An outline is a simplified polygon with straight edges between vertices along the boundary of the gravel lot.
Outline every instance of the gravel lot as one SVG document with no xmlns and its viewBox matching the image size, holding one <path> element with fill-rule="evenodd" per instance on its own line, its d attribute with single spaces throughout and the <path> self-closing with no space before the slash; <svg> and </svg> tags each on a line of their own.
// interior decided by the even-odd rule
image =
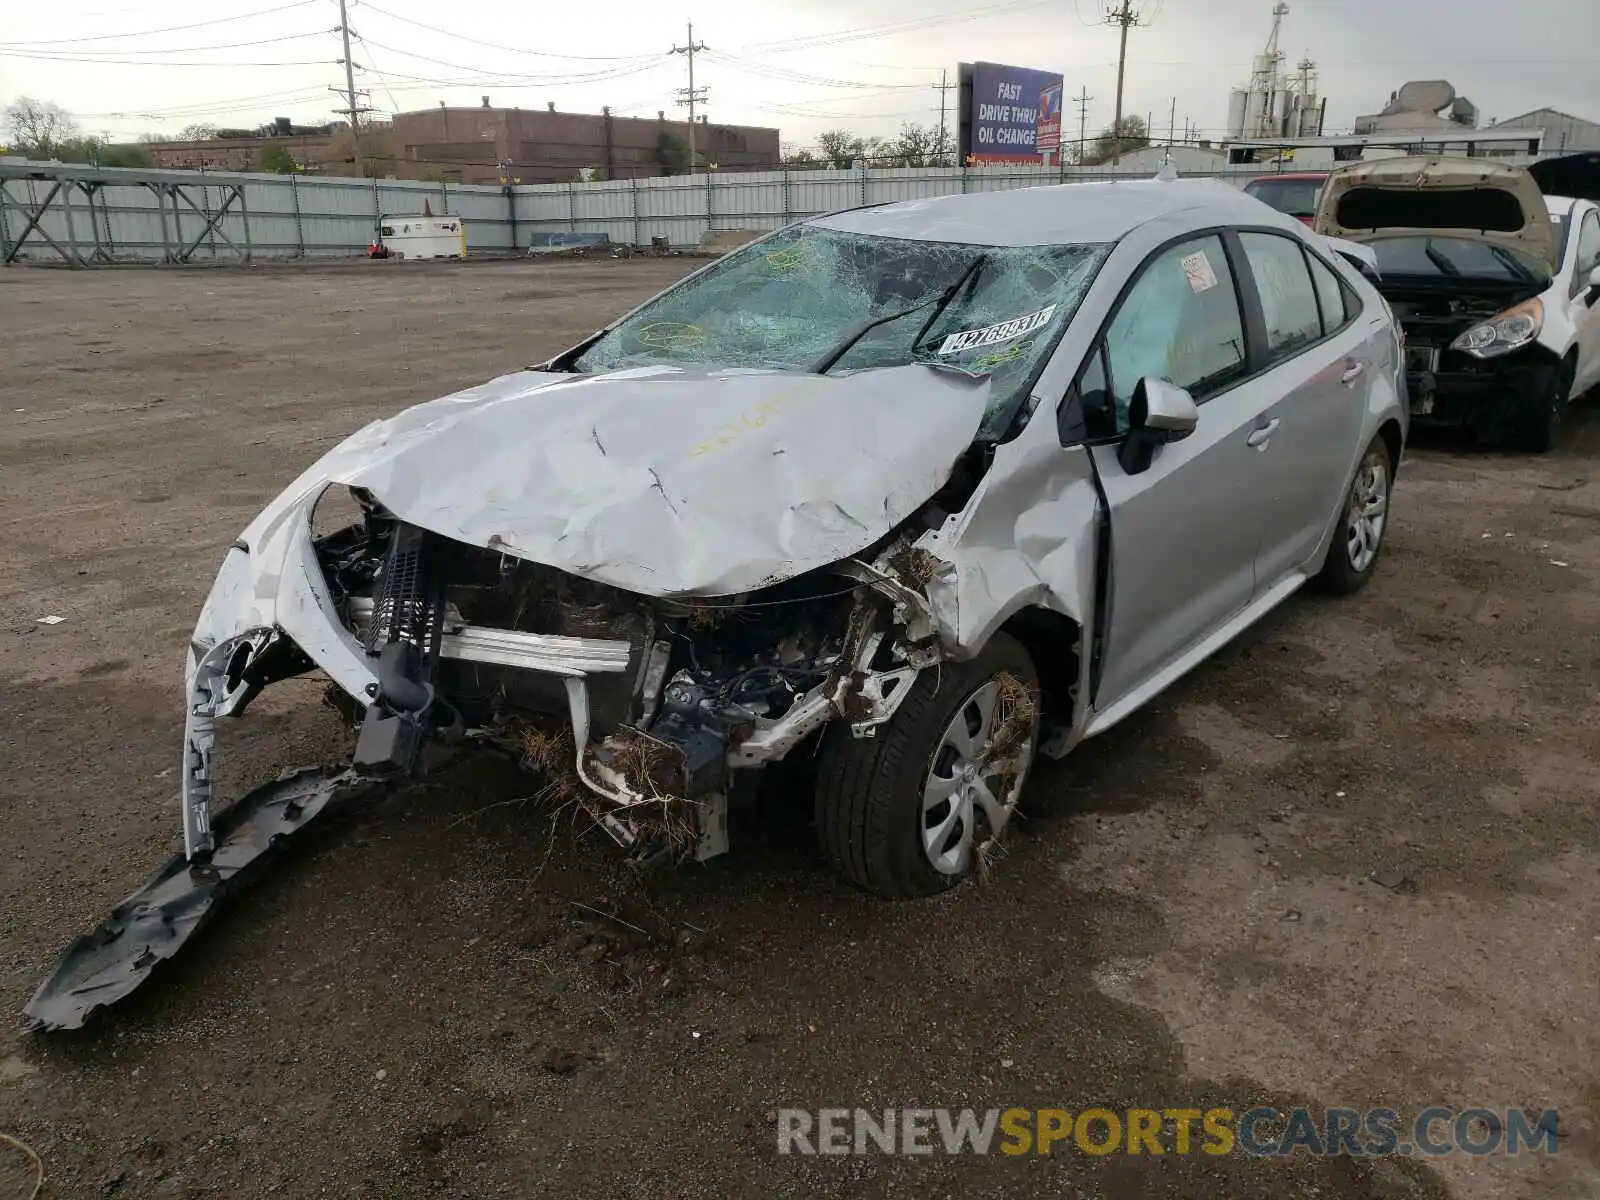
<svg viewBox="0 0 1600 1200">
<path fill-rule="evenodd" d="M 593 834 L 580 840 L 528 803 L 526 778 L 475 767 L 328 823 L 112 1019 L 70 1039 L 0 1035 L 0 1125 L 44 1156 L 48 1196 L 558 1196 L 1571 1197 L 1600 1195 L 1600 525 L 1600 419 L 1581 405 L 1557 454 L 1526 459 L 1435 439 L 1415 446 L 1402 473 L 1380 578 L 1352 601 L 1298 597 L 1125 726 L 1035 776 L 1025 822 L 993 881 L 923 905 L 883 906 L 823 873 L 803 826 L 740 817 L 728 859 L 640 881 Z M 226 544 L 321 449 L 373 417 L 537 360 L 696 264 L 671 261 L 0 273 L 0 1003 L 16 1014 L 67 938 L 91 926 L 175 846 L 181 650 Z M 1555 1157 L 1377 1161 L 1176 1157 L 803 1160 L 777 1157 L 770 1111 L 781 1106 L 1248 1107 L 1253 1104 L 1561 1107 L 1564 1133 Z M 225 788 L 344 752 L 313 682 L 274 687 L 223 740 Z M 0 1198 L 29 1195 L 24 1159 L 0 1143 Z"/>
</svg>

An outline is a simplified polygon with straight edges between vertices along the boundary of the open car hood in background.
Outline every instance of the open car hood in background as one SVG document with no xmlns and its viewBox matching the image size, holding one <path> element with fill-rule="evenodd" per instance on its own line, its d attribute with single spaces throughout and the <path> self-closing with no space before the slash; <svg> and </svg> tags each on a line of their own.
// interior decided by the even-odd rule
<svg viewBox="0 0 1600 1200">
<path fill-rule="evenodd" d="M 1473 159 L 1426 156 L 1410 156 L 1355 164 L 1333 171 L 1325 185 L 1313 229 L 1326 236 L 1359 242 L 1379 237 L 1432 234 L 1483 241 L 1515 250 L 1537 262 L 1552 276 L 1558 269 L 1558 242 L 1540 186 L 1528 170 Z"/>
<path fill-rule="evenodd" d="M 427 403 L 359 430 L 304 473 L 243 534 L 250 546 L 302 497 L 330 483 L 365 489 L 400 520 L 457 540 L 641 594 L 660 597 L 729 595 L 767 586 L 855 555 L 890 533 L 935 494 L 979 432 L 990 396 L 989 379 L 911 364 L 830 376 L 782 371 L 640 368 L 593 376 L 524 371 Z"/>
<path fill-rule="evenodd" d="M 1539 161 L 1527 169 L 1546 196 L 1555 196 L 1600 203 L 1600 153 L 1584 153 Z"/>
</svg>

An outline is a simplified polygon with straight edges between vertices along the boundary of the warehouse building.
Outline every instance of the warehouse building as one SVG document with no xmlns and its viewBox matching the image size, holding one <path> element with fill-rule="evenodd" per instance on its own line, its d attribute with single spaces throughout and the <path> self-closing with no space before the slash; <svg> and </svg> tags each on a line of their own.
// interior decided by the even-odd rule
<svg viewBox="0 0 1600 1200">
<path fill-rule="evenodd" d="M 467 183 L 490 183 L 516 179 L 526 183 L 575 181 L 586 177 L 620 179 L 688 173 L 690 126 L 659 111 L 654 118 L 621 117 L 607 110 L 598 115 L 558 112 L 553 103 L 543 109 L 497 108 L 486 95 L 479 107 L 447 107 L 396 114 L 391 124 L 395 174 L 403 177 L 436 178 Z M 778 129 L 710 123 L 702 119 L 693 130 L 696 170 L 746 171 L 773 168 L 780 164 Z"/>
<path fill-rule="evenodd" d="M 1542 129 L 1544 133 L 1542 148 L 1545 153 L 1567 154 L 1600 151 L 1600 124 L 1552 108 L 1543 108 L 1501 121 L 1496 124 L 1507 128 L 1529 128 Z"/>
<path fill-rule="evenodd" d="M 337 135 L 343 128 L 342 124 L 298 125 L 285 118 L 278 118 L 266 125 L 249 129 L 222 129 L 209 139 L 153 141 L 137 144 L 150 154 L 153 166 L 160 169 L 237 171 L 250 172 L 263 170 L 262 153 L 268 146 L 282 145 L 296 164 L 311 174 L 321 171 L 337 152 Z"/>
</svg>

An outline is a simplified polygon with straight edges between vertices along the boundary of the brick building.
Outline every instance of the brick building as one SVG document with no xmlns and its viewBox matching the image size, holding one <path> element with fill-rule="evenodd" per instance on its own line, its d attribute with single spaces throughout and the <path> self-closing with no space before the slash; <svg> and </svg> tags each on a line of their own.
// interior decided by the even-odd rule
<svg viewBox="0 0 1600 1200">
<path fill-rule="evenodd" d="M 309 173 L 320 173 L 332 158 L 336 139 L 343 126 L 336 124 L 312 126 L 294 125 L 286 118 L 278 118 L 270 124 L 256 129 L 224 129 L 211 139 L 188 141 L 175 140 L 140 143 L 139 147 L 150 153 L 155 168 L 185 170 L 199 169 L 250 172 L 262 169 L 261 154 L 268 145 L 283 145 L 298 163 L 303 165 Z"/>
<path fill-rule="evenodd" d="M 664 112 L 648 118 L 558 112 L 552 103 L 545 110 L 491 107 L 486 96 L 481 107 L 446 107 L 396 114 L 391 124 L 395 175 L 414 178 L 440 177 L 466 183 L 497 183 L 503 176 L 527 183 L 576 181 L 587 167 L 615 179 L 686 173 L 689 127 L 686 121 L 668 120 Z M 699 122 L 695 126 L 695 159 L 701 170 L 713 163 L 718 170 L 756 170 L 778 166 L 780 159 L 778 129 Z"/>
</svg>

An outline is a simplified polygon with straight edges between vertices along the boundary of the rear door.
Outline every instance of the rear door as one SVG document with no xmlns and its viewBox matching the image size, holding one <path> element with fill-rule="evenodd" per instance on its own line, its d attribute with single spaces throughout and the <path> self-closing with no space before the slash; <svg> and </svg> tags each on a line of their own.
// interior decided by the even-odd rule
<svg viewBox="0 0 1600 1200">
<path fill-rule="evenodd" d="M 1253 290 L 1259 302 L 1263 326 L 1253 365 L 1271 396 L 1265 411 L 1267 436 L 1254 446 L 1263 525 L 1257 563 L 1257 591 L 1263 591 L 1311 562 L 1342 499 L 1366 410 L 1368 389 L 1378 370 L 1369 322 L 1352 320 L 1360 304 L 1330 268 L 1296 238 L 1264 231 L 1241 231 L 1238 235 L 1248 269 L 1246 296 Z"/>
<path fill-rule="evenodd" d="M 1153 254 L 1124 297 L 1077 383 L 1092 441 L 1091 450 L 1110 512 L 1111 560 L 1107 624 L 1096 706 L 1102 713 L 1155 676 L 1250 601 L 1255 581 L 1254 563 L 1260 532 L 1260 507 L 1253 492 L 1262 461 L 1250 444 L 1269 398 L 1247 375 L 1245 328 L 1234 269 L 1222 237 L 1212 234 L 1183 240 Z M 1148 470 L 1130 475 L 1118 460 L 1119 436 L 1127 431 L 1127 411 L 1137 382 L 1150 375 L 1188 388 L 1199 406 L 1199 425 L 1187 439 L 1159 447 Z"/>
</svg>

